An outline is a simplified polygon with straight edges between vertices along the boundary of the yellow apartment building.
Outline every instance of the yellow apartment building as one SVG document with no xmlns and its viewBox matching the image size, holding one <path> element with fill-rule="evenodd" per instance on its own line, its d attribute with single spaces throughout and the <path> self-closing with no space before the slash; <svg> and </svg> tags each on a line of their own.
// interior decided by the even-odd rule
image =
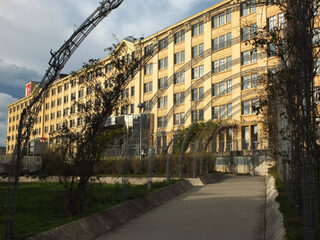
<svg viewBox="0 0 320 240">
<path fill-rule="evenodd" d="M 236 4 L 229 0 L 224 0 L 217 4 L 146 38 L 136 39 L 132 37 L 128 37 L 121 42 L 120 47 L 126 45 L 130 53 L 138 49 L 143 49 L 143 54 L 149 54 L 153 56 L 148 63 L 131 81 L 123 93 L 123 98 L 127 99 L 130 104 L 121 107 L 115 111 L 114 115 L 129 115 L 139 113 L 138 104 L 144 102 L 144 113 L 152 115 L 153 121 L 150 127 L 155 139 L 158 132 L 164 132 L 159 139 L 161 145 L 166 145 L 178 128 L 189 126 L 192 122 L 220 119 L 235 126 L 223 130 L 217 137 L 215 151 L 220 152 L 240 151 L 250 152 L 255 149 L 266 149 L 268 144 L 265 138 L 263 117 L 256 114 L 255 106 L 258 102 L 259 95 L 264 93 L 263 87 L 259 85 L 257 79 L 259 74 L 264 73 L 275 65 L 275 58 L 266 54 L 264 50 L 254 48 L 245 42 L 253 37 L 258 29 L 265 28 L 282 27 L 284 23 L 284 17 L 276 6 Z M 55 81 L 48 92 L 34 128 L 34 134 L 32 138 L 48 141 L 50 132 L 56 131 L 67 118 L 71 127 L 75 127 L 82 122 L 77 117 L 76 109 L 72 109 L 72 101 L 87 97 L 87 90 L 81 84 L 84 70 L 80 70 L 75 74 L 62 77 Z M 13 103 L 8 106 L 7 154 L 13 152 L 21 110 L 29 104 L 30 99 L 37 90 L 37 83 L 32 82 L 27 84 L 25 97 Z M 107 79 L 98 72 L 101 71 L 107 76 L 112 70 L 111 60 L 107 57 L 98 63 L 104 66 L 87 78 L 98 77 L 104 87 Z"/>
</svg>

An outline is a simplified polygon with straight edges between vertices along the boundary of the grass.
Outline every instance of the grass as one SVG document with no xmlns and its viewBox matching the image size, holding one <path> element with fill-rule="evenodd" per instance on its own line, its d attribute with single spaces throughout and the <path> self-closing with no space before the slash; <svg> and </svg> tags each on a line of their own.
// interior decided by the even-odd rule
<svg viewBox="0 0 320 240">
<path fill-rule="evenodd" d="M 102 210 L 121 203 L 122 188 L 120 184 L 91 184 L 90 189 L 90 197 L 88 205 L 88 211 L 87 215 L 79 216 L 69 216 L 66 201 L 64 195 L 63 186 L 57 183 L 20 183 L 19 188 L 17 214 L 17 239 L 24 239 L 50 229 L 67 223 L 88 215 L 98 212 Z M 146 195 L 149 191 L 147 190 L 146 185 L 129 185 L 128 192 L 128 200 Z M 3 219 L 6 183 L 0 183 L 0 220 L 3 224 Z M 153 183 L 152 192 L 160 188 L 169 185 L 164 182 L 157 183 Z M 4 235 L 4 227 L 2 223 L 0 226 L 0 239 L 3 239 Z M 174 183 L 178 181 L 173 181 L 168 184 Z"/>
<path fill-rule="evenodd" d="M 298 240 L 303 239 L 302 218 L 302 214 L 300 213 L 295 213 L 293 204 L 289 197 L 284 185 L 283 184 L 277 171 L 275 167 L 271 169 L 270 173 L 275 179 L 275 186 L 278 192 L 278 197 L 277 195 L 276 200 L 280 205 L 279 209 L 282 214 L 283 214 L 284 222 L 284 226 L 286 230 L 286 238 L 289 240 Z"/>
</svg>

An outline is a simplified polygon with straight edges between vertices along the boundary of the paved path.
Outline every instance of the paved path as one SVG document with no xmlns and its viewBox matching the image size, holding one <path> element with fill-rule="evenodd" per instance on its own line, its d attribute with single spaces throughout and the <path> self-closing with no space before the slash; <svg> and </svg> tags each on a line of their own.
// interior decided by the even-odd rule
<svg viewBox="0 0 320 240">
<path fill-rule="evenodd" d="M 265 191 L 264 177 L 240 176 L 228 176 L 214 184 L 210 184 L 203 187 L 195 187 L 187 192 L 159 207 L 137 218 L 132 220 L 115 230 L 99 237 L 98 240 L 192 240 L 264 240 L 264 234 Z"/>
</svg>

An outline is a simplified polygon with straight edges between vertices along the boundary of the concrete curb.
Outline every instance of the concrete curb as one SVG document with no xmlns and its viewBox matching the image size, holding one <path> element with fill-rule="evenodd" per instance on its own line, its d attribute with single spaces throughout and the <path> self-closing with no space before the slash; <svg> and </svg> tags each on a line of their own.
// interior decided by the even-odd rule
<svg viewBox="0 0 320 240">
<path fill-rule="evenodd" d="M 279 203 L 275 200 L 278 195 L 278 193 L 275 187 L 275 180 L 272 176 L 268 175 L 270 176 L 266 176 L 266 217 L 265 215 L 266 220 L 266 224 L 265 239 L 268 240 L 282 240 L 286 239 L 285 236 L 286 234 L 285 229 L 283 223 L 283 216 L 281 212 L 279 210 Z"/>
<path fill-rule="evenodd" d="M 155 208 L 192 188 L 194 186 L 188 181 L 184 180 L 175 184 L 162 188 L 157 191 L 147 194 L 145 197 L 127 201 L 98 213 L 58 227 L 32 237 L 28 238 L 30 240 L 52 240 L 56 239 L 63 240 L 84 240 L 93 239 L 127 222 L 132 219 L 137 217 Z"/>
</svg>

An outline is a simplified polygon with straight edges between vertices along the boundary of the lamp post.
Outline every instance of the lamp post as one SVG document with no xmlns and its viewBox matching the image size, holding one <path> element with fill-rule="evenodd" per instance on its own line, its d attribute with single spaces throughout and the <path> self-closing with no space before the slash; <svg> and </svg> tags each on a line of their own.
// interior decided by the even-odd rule
<svg viewBox="0 0 320 240">
<path fill-rule="evenodd" d="M 140 152 L 139 150 L 140 156 L 140 176 L 142 172 L 142 117 L 141 112 L 144 107 L 144 104 L 143 103 L 139 103 L 137 106 L 139 109 L 140 116 L 139 123 L 140 139 Z"/>
</svg>

